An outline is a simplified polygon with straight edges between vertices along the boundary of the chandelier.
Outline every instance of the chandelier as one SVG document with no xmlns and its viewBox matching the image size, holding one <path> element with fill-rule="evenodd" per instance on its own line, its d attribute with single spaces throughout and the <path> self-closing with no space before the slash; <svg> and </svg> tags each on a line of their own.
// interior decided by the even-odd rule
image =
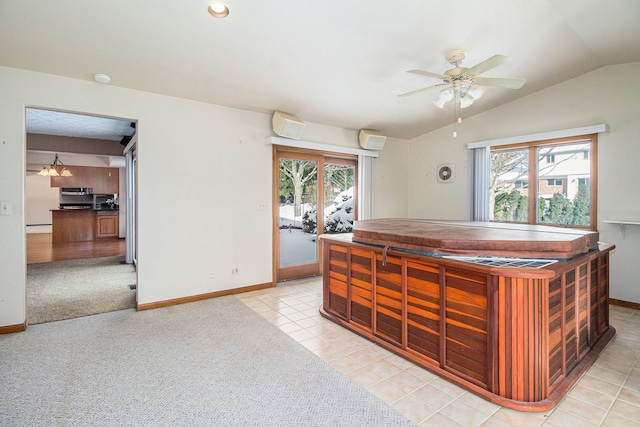
<svg viewBox="0 0 640 427">
<path fill-rule="evenodd" d="M 58 154 L 55 154 L 55 159 L 50 165 L 48 169 L 44 164 L 38 175 L 45 176 L 58 176 L 69 177 L 73 176 L 71 173 L 58 158 Z M 59 165 L 63 167 L 59 174 L 56 168 Z"/>
</svg>

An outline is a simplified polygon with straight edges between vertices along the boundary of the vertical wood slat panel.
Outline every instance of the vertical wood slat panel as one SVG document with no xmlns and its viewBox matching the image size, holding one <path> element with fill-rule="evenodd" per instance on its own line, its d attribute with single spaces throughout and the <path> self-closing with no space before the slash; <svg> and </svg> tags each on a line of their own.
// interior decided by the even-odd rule
<svg viewBox="0 0 640 427">
<path fill-rule="evenodd" d="M 486 387 L 488 382 L 488 360 L 487 351 L 488 347 L 487 336 L 488 325 L 487 320 L 487 295 L 489 276 L 451 269 L 445 269 L 446 286 L 445 290 L 446 316 L 444 320 L 446 327 L 445 367 L 449 370 L 454 371 L 473 382 Z"/>
<path fill-rule="evenodd" d="M 365 250 L 357 248 L 351 248 L 349 252 L 350 268 L 350 320 L 370 330 L 372 329 L 373 293 L 373 280 L 372 265 L 373 253 L 369 250 Z"/>
<path fill-rule="evenodd" d="M 323 280 L 328 280 L 329 284 L 329 309 L 335 314 L 346 320 L 347 318 L 347 265 L 346 261 L 347 251 L 347 247 L 336 245 L 329 245 L 328 252 L 329 258 L 329 275 Z"/>
<path fill-rule="evenodd" d="M 549 287 L 549 295 L 548 304 L 549 310 L 548 333 L 549 340 L 548 343 L 548 352 L 550 384 L 552 384 L 562 376 L 562 368 L 563 364 L 562 357 L 562 330 L 561 326 L 562 312 L 561 278 L 557 277 L 550 282 Z"/>
<path fill-rule="evenodd" d="M 540 400 L 548 397 L 547 365 L 539 362 L 544 359 L 546 351 L 545 346 L 536 344 L 545 339 L 545 322 L 546 312 L 537 309 L 539 302 L 544 299 L 543 290 L 546 286 L 546 280 L 520 278 L 498 277 L 498 284 L 498 325 L 497 329 L 498 349 L 498 361 L 497 365 L 499 381 L 494 389 L 499 394 L 515 400 L 528 401 Z"/>
<path fill-rule="evenodd" d="M 589 270 L 589 263 L 585 263 L 576 268 L 577 279 L 576 306 L 577 314 L 576 318 L 577 338 L 576 354 L 578 359 L 582 359 L 589 348 L 588 329 L 589 331 Z"/>
<path fill-rule="evenodd" d="M 375 295 L 375 309 L 376 315 L 375 330 L 375 334 L 380 337 L 397 346 L 401 346 L 403 334 L 402 313 L 403 302 L 402 279 L 402 259 L 392 256 L 386 256 L 383 261 L 383 254 L 376 254 L 376 258 Z"/>
<path fill-rule="evenodd" d="M 415 351 L 431 360 L 436 362 L 440 362 L 440 279 L 439 268 L 436 264 L 420 263 L 413 261 L 407 261 L 407 294 L 406 298 L 407 308 L 407 348 Z"/>
</svg>

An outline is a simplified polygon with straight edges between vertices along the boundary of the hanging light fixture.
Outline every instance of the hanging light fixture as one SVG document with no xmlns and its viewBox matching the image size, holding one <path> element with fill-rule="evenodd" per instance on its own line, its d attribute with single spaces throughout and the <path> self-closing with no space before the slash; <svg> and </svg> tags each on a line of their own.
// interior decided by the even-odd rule
<svg viewBox="0 0 640 427">
<path fill-rule="evenodd" d="M 433 101 L 433 104 L 438 108 L 443 109 L 445 104 L 450 101 L 453 101 L 454 105 L 454 129 L 453 136 L 457 137 L 457 125 L 462 121 L 459 112 L 461 108 L 466 108 L 473 104 L 475 100 L 476 100 L 483 96 L 485 88 L 477 85 L 469 84 L 461 80 L 454 80 L 451 86 L 441 90 L 439 93 L 438 98 Z"/>
<path fill-rule="evenodd" d="M 49 168 L 47 168 L 44 164 L 42 168 L 38 175 L 45 176 L 56 176 L 69 177 L 73 176 L 71 173 L 58 158 L 58 153 L 55 156 L 54 162 L 50 164 Z M 59 174 L 56 168 L 59 165 L 63 167 Z"/>
</svg>

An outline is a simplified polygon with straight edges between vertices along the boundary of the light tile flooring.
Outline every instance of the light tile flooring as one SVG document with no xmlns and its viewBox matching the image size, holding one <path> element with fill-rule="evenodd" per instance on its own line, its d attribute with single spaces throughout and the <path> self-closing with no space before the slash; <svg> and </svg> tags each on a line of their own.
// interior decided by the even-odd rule
<svg viewBox="0 0 640 427">
<path fill-rule="evenodd" d="M 553 410 L 541 413 L 530 413 L 506 409 L 485 400 L 380 347 L 324 318 L 319 314 L 318 309 L 322 302 L 322 279 L 311 279 L 281 284 L 276 287 L 237 295 L 237 298 L 313 352 L 339 371 L 367 389 L 407 418 L 420 426 L 574 426 L 640 426 L 640 311 L 611 305 L 610 323 L 617 329 L 617 334 L 598 359 L 559 405 Z"/>
</svg>

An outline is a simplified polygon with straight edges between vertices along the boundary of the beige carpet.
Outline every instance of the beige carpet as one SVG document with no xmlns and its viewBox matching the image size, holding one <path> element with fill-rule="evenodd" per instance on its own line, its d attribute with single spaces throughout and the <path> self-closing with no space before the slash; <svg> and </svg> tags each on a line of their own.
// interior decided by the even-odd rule
<svg viewBox="0 0 640 427">
<path fill-rule="evenodd" d="M 136 305 L 136 291 L 131 289 L 130 285 L 136 285 L 135 267 L 131 264 L 124 264 L 124 257 L 106 257 L 102 258 L 84 259 L 47 263 L 31 264 L 27 265 L 27 323 L 31 325 L 132 308 Z"/>
<path fill-rule="evenodd" d="M 232 296 L 227 296 L 192 303 L 138 312 L 132 309 L 32 326 L 24 332 L 0 336 L 0 426 L 89 426 L 110 427 L 167 426 L 238 427 L 416 427 L 369 392 L 334 369 L 317 356 Z"/>
</svg>

